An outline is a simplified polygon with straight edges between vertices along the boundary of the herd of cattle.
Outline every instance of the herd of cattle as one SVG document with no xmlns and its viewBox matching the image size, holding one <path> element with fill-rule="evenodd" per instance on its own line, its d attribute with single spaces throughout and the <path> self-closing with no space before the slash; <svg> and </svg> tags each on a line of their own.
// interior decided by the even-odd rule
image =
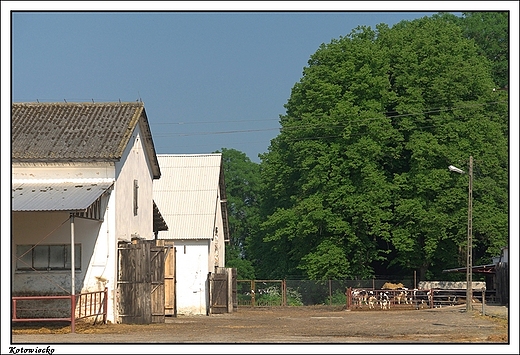
<svg viewBox="0 0 520 355">
<path fill-rule="evenodd" d="M 347 293 L 348 303 L 351 309 L 374 309 L 389 310 L 391 307 L 420 309 L 425 308 L 435 308 L 445 306 L 452 306 L 465 303 L 465 291 L 427 289 L 429 290 L 419 289 L 410 289 L 403 287 L 392 289 L 384 289 L 378 290 L 368 289 L 354 289 L 348 288 Z"/>
</svg>

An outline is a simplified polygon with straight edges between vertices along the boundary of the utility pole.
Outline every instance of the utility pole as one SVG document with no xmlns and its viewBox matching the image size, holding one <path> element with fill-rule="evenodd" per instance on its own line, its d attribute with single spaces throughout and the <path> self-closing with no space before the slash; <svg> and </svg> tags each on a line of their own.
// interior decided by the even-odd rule
<svg viewBox="0 0 520 355">
<path fill-rule="evenodd" d="M 469 168 L 468 199 L 468 213 L 467 236 L 467 247 L 466 278 L 466 311 L 468 312 L 472 310 L 472 296 L 473 292 L 472 287 L 472 210 L 473 170 L 473 158 L 471 155 L 469 158 Z M 460 174 L 464 174 L 464 171 L 452 165 L 451 164 L 448 168 L 450 171 L 455 172 Z"/>
<path fill-rule="evenodd" d="M 473 168 L 473 158 L 474 157 L 470 156 L 469 161 L 469 174 L 468 197 L 468 217 L 467 240 L 467 268 L 466 277 L 467 281 L 466 296 L 466 311 L 468 312 L 472 310 L 472 292 L 473 294 L 472 285 L 472 202 Z"/>
</svg>

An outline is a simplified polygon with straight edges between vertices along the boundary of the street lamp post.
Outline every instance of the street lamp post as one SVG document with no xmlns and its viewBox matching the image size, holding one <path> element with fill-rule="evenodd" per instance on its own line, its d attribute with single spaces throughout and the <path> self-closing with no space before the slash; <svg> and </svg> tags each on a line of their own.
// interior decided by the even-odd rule
<svg viewBox="0 0 520 355">
<path fill-rule="evenodd" d="M 471 155 L 469 158 L 469 174 L 468 197 L 468 210 L 467 245 L 467 249 L 466 282 L 467 282 L 466 289 L 466 311 L 468 312 L 472 310 L 472 243 L 472 202 L 473 168 L 473 158 Z M 452 165 L 447 168 L 451 171 L 456 172 L 460 174 L 464 174 L 464 171 Z"/>
</svg>

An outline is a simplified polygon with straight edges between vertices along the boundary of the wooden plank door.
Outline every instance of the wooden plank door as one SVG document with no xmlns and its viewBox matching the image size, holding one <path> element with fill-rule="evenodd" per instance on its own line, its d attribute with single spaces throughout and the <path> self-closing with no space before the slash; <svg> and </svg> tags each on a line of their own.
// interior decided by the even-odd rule
<svg viewBox="0 0 520 355">
<path fill-rule="evenodd" d="M 165 314 L 166 316 L 170 316 L 177 317 L 176 292 L 176 251 L 173 241 L 165 240 L 165 244 L 166 250 L 165 250 L 164 275 L 164 290 L 165 302 L 164 300 Z"/>
<path fill-rule="evenodd" d="M 151 323 L 165 323 L 165 291 L 164 274 L 165 270 L 164 265 L 164 259 L 165 255 L 163 243 L 161 240 L 156 240 L 157 244 L 150 247 L 150 262 L 151 288 L 150 292 L 151 310 Z"/>
<path fill-rule="evenodd" d="M 131 243 L 133 244 L 120 243 L 118 247 L 118 275 L 117 279 L 118 299 L 118 321 L 123 324 L 147 324 L 151 323 L 151 304 L 150 300 L 151 288 L 151 282 L 149 270 L 150 262 L 150 244 L 144 243 Z"/>
<path fill-rule="evenodd" d="M 228 278 L 226 273 L 212 273 L 210 276 L 210 289 L 211 301 L 210 314 L 218 314 L 227 313 L 228 309 L 228 303 L 227 305 L 228 295 Z"/>
</svg>

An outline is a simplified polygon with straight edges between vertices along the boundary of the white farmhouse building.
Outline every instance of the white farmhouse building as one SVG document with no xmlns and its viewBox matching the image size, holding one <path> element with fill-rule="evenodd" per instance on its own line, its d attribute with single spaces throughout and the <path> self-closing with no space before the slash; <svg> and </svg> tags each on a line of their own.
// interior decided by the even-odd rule
<svg viewBox="0 0 520 355">
<path fill-rule="evenodd" d="M 161 174 L 144 105 L 140 102 L 120 103 L 12 103 L 12 295 L 67 295 L 108 289 L 107 321 L 118 322 L 117 272 L 118 266 L 118 242 L 123 241 L 131 242 L 132 238 L 153 239 L 160 216 L 153 203 L 153 181 L 160 178 Z"/>
<path fill-rule="evenodd" d="M 154 199 L 164 219 L 169 227 L 167 231 L 161 231 L 157 234 L 159 239 L 173 240 L 176 251 L 176 291 L 177 313 L 182 314 L 199 314 L 206 315 L 210 313 L 209 274 L 225 266 L 225 242 L 228 238 L 228 226 L 225 187 L 222 163 L 222 155 L 218 154 L 159 154 L 158 159 L 162 174 L 162 178 L 154 182 Z"/>
</svg>

